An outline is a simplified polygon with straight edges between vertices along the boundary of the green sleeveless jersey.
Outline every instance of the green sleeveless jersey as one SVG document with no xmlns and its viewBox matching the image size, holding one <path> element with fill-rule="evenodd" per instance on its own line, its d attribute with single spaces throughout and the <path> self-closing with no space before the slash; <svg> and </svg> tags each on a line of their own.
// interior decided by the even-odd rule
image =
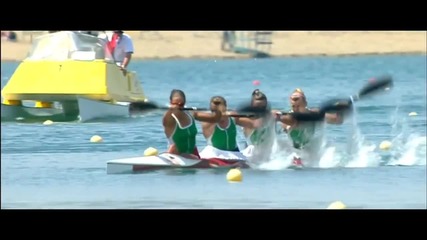
<svg viewBox="0 0 427 240">
<path fill-rule="evenodd" d="M 274 122 L 267 122 L 266 124 L 259 128 L 254 129 L 252 133 L 250 134 L 249 139 L 251 145 L 259 145 L 263 143 L 268 139 L 272 137 L 271 134 L 274 133 L 274 129 L 275 127 Z"/>
<path fill-rule="evenodd" d="M 189 118 L 191 119 L 191 123 L 187 126 L 186 127 L 182 127 L 180 123 L 174 114 L 171 115 L 173 116 L 176 121 L 177 124 L 173 133 L 169 139 L 170 144 L 174 144 L 179 152 L 180 153 L 186 153 L 191 154 L 193 153 L 196 146 L 196 136 L 198 132 L 195 122 L 193 118 L 190 114 L 186 113 Z"/>
<path fill-rule="evenodd" d="M 236 142 L 237 132 L 236 125 L 233 119 L 229 117 L 229 123 L 228 127 L 224 129 L 222 128 L 217 124 L 215 126 L 214 131 L 210 138 L 208 140 L 208 144 L 218 149 L 226 151 L 235 151 L 237 148 L 237 140 Z"/>
<path fill-rule="evenodd" d="M 291 129 L 288 133 L 288 135 L 291 139 L 295 148 L 301 148 L 305 145 L 309 143 L 315 133 L 315 127 L 316 127 L 314 122 L 300 122 L 296 128 Z M 292 112 L 292 109 L 291 111 L 288 112 Z"/>
</svg>

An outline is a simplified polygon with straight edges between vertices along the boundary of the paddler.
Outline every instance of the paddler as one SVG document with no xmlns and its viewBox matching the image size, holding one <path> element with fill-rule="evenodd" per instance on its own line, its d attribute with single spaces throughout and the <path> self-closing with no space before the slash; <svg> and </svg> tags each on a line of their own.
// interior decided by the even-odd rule
<svg viewBox="0 0 427 240">
<path fill-rule="evenodd" d="M 269 113 L 265 116 L 261 116 L 255 117 L 250 119 L 252 124 L 250 125 L 246 124 L 243 130 L 245 136 L 247 140 L 248 145 L 259 145 L 268 139 L 270 135 L 274 133 L 274 124 L 273 126 Z M 251 106 L 266 109 L 266 113 L 270 111 L 270 105 L 269 107 L 267 96 L 262 92 L 258 88 L 252 92 L 251 99 Z M 242 119 L 244 121 L 248 121 L 243 119 Z M 241 118 L 238 119 L 241 120 Z"/>
<path fill-rule="evenodd" d="M 276 120 L 282 123 L 283 132 L 287 133 L 292 142 L 294 148 L 300 150 L 304 149 L 304 148 L 310 141 L 313 137 L 315 133 L 317 122 L 300 122 L 293 118 L 288 115 L 277 114 Z M 314 112 L 318 112 L 319 110 L 315 108 L 307 108 L 307 101 L 306 97 L 304 93 L 301 89 L 297 88 L 291 94 L 289 98 L 290 100 L 291 109 L 289 113 L 296 112 L 294 113 Z M 335 124 L 339 125 L 343 123 L 343 112 L 337 112 L 335 113 L 326 113 L 324 119 L 326 123 L 331 124 Z M 294 155 L 293 162 L 292 164 L 296 166 L 303 166 L 302 160 L 298 155 Z"/>
<path fill-rule="evenodd" d="M 227 103 L 224 97 L 220 96 L 213 96 L 210 101 L 210 108 L 211 112 L 219 111 L 223 114 L 219 122 L 201 122 L 204 137 L 206 138 L 208 145 L 213 147 L 219 150 L 226 151 L 234 151 L 239 152 L 236 137 L 237 139 L 237 132 L 236 123 L 233 118 L 228 116 L 227 111 Z"/>
<path fill-rule="evenodd" d="M 218 109 L 211 112 L 185 111 L 179 109 L 184 107 L 186 103 L 186 97 L 184 91 L 177 89 L 172 89 L 170 96 L 170 109 L 164 114 L 163 121 L 164 131 L 169 143 L 169 147 L 167 151 L 169 153 L 180 155 L 187 158 L 200 159 L 196 144 L 196 136 L 198 132 L 196 125 L 195 120 L 206 122 L 216 123 L 221 120 L 222 114 Z"/>
<path fill-rule="evenodd" d="M 250 157 L 251 163 L 257 164 L 265 162 L 269 160 L 271 152 L 275 139 L 275 114 L 269 114 L 271 112 L 267 97 L 265 94 L 258 89 L 255 89 L 251 95 L 251 106 L 259 109 L 263 109 L 267 114 L 257 116 L 249 118 L 245 117 L 237 117 L 235 122 L 239 124 L 237 125 L 243 126 L 243 132 L 246 139 L 247 147 L 246 149 L 242 151 L 246 156 Z"/>
<path fill-rule="evenodd" d="M 209 159 L 212 161 L 216 161 L 215 164 L 224 166 L 225 165 L 235 164 L 237 160 L 246 160 L 246 158 L 239 150 L 237 143 L 237 129 L 236 125 L 242 125 L 242 121 L 236 120 L 233 117 L 229 116 L 230 112 L 227 112 L 227 102 L 225 98 L 221 96 L 213 96 L 210 101 L 210 108 L 211 112 L 221 111 L 222 116 L 219 122 L 201 122 L 203 134 L 207 141 L 207 145 L 200 153 L 201 158 L 205 159 Z"/>
</svg>

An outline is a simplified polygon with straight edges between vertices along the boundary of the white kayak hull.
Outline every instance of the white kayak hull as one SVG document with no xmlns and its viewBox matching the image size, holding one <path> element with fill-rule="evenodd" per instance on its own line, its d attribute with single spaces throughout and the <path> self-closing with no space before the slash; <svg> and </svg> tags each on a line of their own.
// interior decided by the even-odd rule
<svg viewBox="0 0 427 240">
<path fill-rule="evenodd" d="M 199 169 L 207 168 L 226 167 L 230 168 L 237 167 L 246 167 L 246 159 L 239 159 L 227 160 L 214 158 L 208 159 L 192 159 L 183 157 L 178 155 L 166 153 L 162 153 L 156 156 L 145 156 L 129 158 L 111 160 L 107 161 L 107 174 L 116 174 L 131 173 L 143 171 L 152 170 L 172 168 L 201 168 Z M 228 163 L 224 166 L 218 164 L 218 159 L 220 163 Z"/>
</svg>

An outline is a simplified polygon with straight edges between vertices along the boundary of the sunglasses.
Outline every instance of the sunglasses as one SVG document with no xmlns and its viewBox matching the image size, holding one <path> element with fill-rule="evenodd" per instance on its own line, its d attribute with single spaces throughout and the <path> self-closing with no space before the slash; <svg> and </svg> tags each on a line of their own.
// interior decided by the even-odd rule
<svg viewBox="0 0 427 240">
<path fill-rule="evenodd" d="M 181 107 L 185 106 L 185 104 L 180 102 L 172 102 L 169 104 L 173 105 L 177 105 Z"/>
<path fill-rule="evenodd" d="M 225 104 L 221 101 L 213 101 L 212 103 L 215 105 L 218 105 Z"/>
<path fill-rule="evenodd" d="M 296 101 L 297 101 L 301 98 L 299 97 L 291 97 L 291 100 Z"/>
</svg>

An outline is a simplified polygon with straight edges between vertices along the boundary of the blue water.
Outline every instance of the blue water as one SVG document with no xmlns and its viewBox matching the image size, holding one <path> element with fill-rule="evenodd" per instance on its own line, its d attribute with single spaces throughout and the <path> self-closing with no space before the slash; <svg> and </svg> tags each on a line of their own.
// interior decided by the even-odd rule
<svg viewBox="0 0 427 240">
<path fill-rule="evenodd" d="M 288 109 L 288 96 L 294 88 L 302 88 L 308 97 L 309 105 L 314 106 L 331 97 L 352 95 L 370 78 L 387 73 L 394 77 L 395 87 L 386 94 L 356 102 L 357 114 L 348 118 L 342 126 L 326 126 L 325 135 L 327 145 L 318 168 L 296 171 L 283 169 L 283 162 L 288 161 L 289 156 L 278 151 L 262 169 L 243 170 L 243 181 L 239 183 L 227 183 L 226 171 L 210 170 L 162 171 L 139 174 L 106 175 L 106 160 L 141 155 L 146 148 L 154 147 L 160 150 L 166 150 L 166 142 L 161 126 L 162 111 L 148 113 L 142 116 L 119 119 L 105 119 L 89 123 L 58 123 L 48 126 L 37 123 L 1 122 L 1 208 L 325 208 L 333 201 L 342 201 L 350 208 L 426 208 L 426 55 L 388 56 L 316 57 L 246 60 L 178 60 L 134 61 L 130 67 L 139 75 L 145 92 L 151 100 L 166 105 L 171 88 L 179 88 L 187 92 L 187 106 L 207 107 L 211 95 L 223 95 L 228 100 L 230 108 L 248 99 L 254 88 L 252 80 L 260 80 L 259 88 L 266 93 L 274 108 Z M 18 63 L 1 62 L 2 88 L 16 68 Z M 377 146 L 384 140 L 393 141 L 393 148 L 388 151 L 380 151 Z M 90 143 L 89 138 L 96 134 L 103 137 L 103 143 Z M 203 149 L 205 141 L 199 133 L 198 146 Z M 417 116 L 409 117 L 408 112 L 418 112 Z"/>
</svg>

